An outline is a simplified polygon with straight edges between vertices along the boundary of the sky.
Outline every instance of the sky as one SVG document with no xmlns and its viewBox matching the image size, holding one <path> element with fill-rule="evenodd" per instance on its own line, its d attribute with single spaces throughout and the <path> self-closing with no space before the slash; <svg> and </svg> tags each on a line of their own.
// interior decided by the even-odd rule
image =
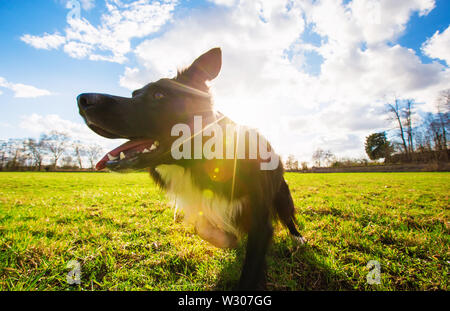
<svg viewBox="0 0 450 311">
<path fill-rule="evenodd" d="M 144 0 L 0 0 L 0 139 L 34 137 L 52 130 L 66 131 L 74 138 L 90 143 L 96 142 L 107 148 L 113 148 L 121 142 L 102 138 L 87 129 L 78 113 L 75 99 L 78 94 L 89 91 L 130 97 L 131 91 L 159 78 L 175 76 L 178 69 L 186 67 L 197 57 L 213 47 L 221 47 L 223 55 L 222 72 L 210 84 L 216 109 L 238 122 L 259 129 L 284 158 L 291 154 L 301 161 L 311 161 L 312 152 L 317 148 L 330 149 L 337 157 L 364 157 L 364 138 L 372 133 L 392 129 L 393 125 L 387 121 L 384 106 L 396 99 L 415 99 L 417 115 L 433 110 L 439 92 L 450 87 L 450 0 L 278 0 L 162 0 L 158 1 Z"/>
</svg>

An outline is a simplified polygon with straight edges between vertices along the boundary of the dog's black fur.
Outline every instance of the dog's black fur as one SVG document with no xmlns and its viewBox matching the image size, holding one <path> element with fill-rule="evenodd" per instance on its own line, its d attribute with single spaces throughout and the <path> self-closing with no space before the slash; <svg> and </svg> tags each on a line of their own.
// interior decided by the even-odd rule
<svg viewBox="0 0 450 311">
<path fill-rule="evenodd" d="M 90 128 L 100 135 L 109 138 L 125 138 L 131 140 L 149 138 L 159 141 L 159 147 L 155 152 L 139 154 L 131 159 L 109 162 L 107 166 L 115 171 L 125 168 L 149 168 L 151 177 L 163 188 L 167 188 L 167 183 L 158 172 L 157 167 L 162 164 L 175 164 L 189 170 L 193 182 L 200 190 L 208 189 L 218 196 L 232 200 L 246 198 L 240 211 L 232 220 L 234 226 L 241 232 L 248 234 L 245 259 L 238 288 L 245 290 L 265 288 L 265 256 L 273 234 L 272 221 L 278 218 L 289 230 L 294 237 L 302 239 L 295 226 L 294 207 L 289 188 L 284 179 L 281 161 L 275 170 L 260 170 L 261 159 L 228 159 L 224 160 L 188 159 L 174 160 L 169 149 L 175 139 L 170 134 L 172 126 L 179 123 L 189 124 L 192 128 L 194 114 L 203 117 L 204 126 L 214 122 L 223 127 L 233 122 L 214 110 L 206 82 L 215 78 L 219 73 L 222 61 L 220 48 L 214 48 L 196 59 L 191 66 L 180 72 L 174 79 L 163 79 L 149 84 L 138 90 L 134 91 L 131 98 L 127 98 L 95 93 L 85 93 L 78 96 L 77 101 L 80 113 Z"/>
</svg>

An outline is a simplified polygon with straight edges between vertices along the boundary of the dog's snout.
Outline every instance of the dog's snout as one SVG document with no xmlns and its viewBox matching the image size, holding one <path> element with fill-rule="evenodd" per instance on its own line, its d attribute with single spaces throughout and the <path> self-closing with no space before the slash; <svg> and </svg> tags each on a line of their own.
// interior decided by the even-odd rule
<svg viewBox="0 0 450 311">
<path fill-rule="evenodd" d="M 94 101 L 91 95 L 92 94 L 81 94 L 77 97 L 77 101 L 79 109 L 83 111 L 89 108 L 90 107 L 94 106 Z"/>
</svg>

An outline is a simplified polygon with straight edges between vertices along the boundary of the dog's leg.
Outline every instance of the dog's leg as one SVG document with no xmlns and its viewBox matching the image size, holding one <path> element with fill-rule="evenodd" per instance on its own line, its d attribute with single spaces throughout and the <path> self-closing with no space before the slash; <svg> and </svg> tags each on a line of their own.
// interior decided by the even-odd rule
<svg viewBox="0 0 450 311">
<path fill-rule="evenodd" d="M 289 188 L 283 177 L 283 179 L 278 192 L 275 197 L 274 203 L 278 216 L 281 221 L 288 229 L 293 240 L 300 244 L 305 244 L 306 240 L 300 234 L 296 227 L 295 220 L 295 209 L 292 197 Z"/>
<path fill-rule="evenodd" d="M 202 216 L 197 221 L 195 225 L 195 229 L 197 234 L 203 239 L 207 241 L 215 246 L 219 248 L 234 248 L 237 246 L 238 240 L 236 236 L 220 229 L 211 224 L 206 218 Z"/>
<path fill-rule="evenodd" d="M 253 206 L 252 215 L 252 221 L 247 243 L 245 259 L 240 279 L 239 286 L 239 290 L 260 290 L 265 289 L 266 273 L 266 253 L 273 234 L 273 229 L 269 215 L 269 207 L 264 204 L 258 207 Z"/>
</svg>

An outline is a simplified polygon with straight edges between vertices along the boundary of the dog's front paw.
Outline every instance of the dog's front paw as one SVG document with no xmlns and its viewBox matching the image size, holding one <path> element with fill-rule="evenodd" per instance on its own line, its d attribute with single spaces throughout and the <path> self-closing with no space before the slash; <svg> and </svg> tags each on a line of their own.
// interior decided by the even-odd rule
<svg viewBox="0 0 450 311">
<path fill-rule="evenodd" d="M 307 241 L 304 237 L 300 236 L 297 236 L 291 235 L 292 238 L 297 244 L 302 245 L 306 244 L 307 242 Z"/>
</svg>

